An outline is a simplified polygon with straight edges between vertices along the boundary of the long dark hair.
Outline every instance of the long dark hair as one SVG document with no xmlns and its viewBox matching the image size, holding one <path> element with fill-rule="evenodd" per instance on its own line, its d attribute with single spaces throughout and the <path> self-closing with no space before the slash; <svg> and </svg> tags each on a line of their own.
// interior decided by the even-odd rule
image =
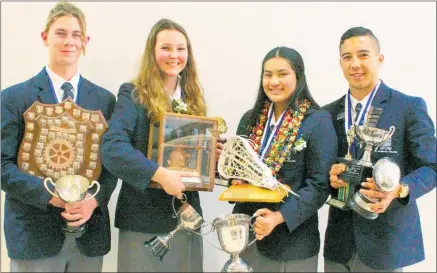
<svg viewBox="0 0 437 273">
<path fill-rule="evenodd" d="M 285 47 L 276 47 L 268 52 L 264 58 L 262 64 L 261 72 L 260 81 L 257 98 L 255 103 L 251 117 L 249 121 L 247 129 L 253 128 L 256 124 L 266 101 L 270 101 L 264 91 L 263 85 L 263 81 L 264 67 L 266 62 L 272 58 L 276 57 L 280 57 L 286 59 L 295 73 L 297 82 L 295 91 L 291 97 L 289 102 L 289 106 L 294 110 L 298 110 L 298 101 L 306 99 L 310 101 L 313 108 L 320 108 L 312 96 L 309 90 L 306 80 L 305 74 L 304 63 L 302 58 L 300 54 L 295 50 L 291 48 Z"/>
</svg>

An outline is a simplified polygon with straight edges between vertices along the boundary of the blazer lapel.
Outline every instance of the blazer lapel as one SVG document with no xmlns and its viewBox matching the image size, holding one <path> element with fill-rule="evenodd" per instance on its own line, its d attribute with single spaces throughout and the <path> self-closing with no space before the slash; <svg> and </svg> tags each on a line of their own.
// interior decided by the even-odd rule
<svg viewBox="0 0 437 273">
<path fill-rule="evenodd" d="M 339 139 L 346 139 L 345 124 L 345 113 L 344 109 L 345 105 L 345 96 L 344 96 L 337 106 L 337 108 L 335 112 L 336 114 L 334 124 L 336 125 Z"/>
<path fill-rule="evenodd" d="M 39 90 L 38 97 L 40 101 L 41 102 L 47 104 L 56 104 L 57 102 L 54 97 L 54 96 L 49 78 L 45 70 L 45 68 L 43 68 L 43 69 L 36 77 L 36 86 Z"/>
<path fill-rule="evenodd" d="M 372 106 L 375 107 L 382 108 L 384 112 L 385 105 L 386 107 L 386 102 L 389 100 L 390 96 L 390 88 L 381 81 L 381 83 L 379 89 L 375 95 L 375 96 L 372 102 Z"/>
<path fill-rule="evenodd" d="M 374 107 L 382 108 L 383 113 L 384 113 L 387 102 L 389 100 L 390 96 L 390 89 L 382 80 L 381 83 L 377 92 L 374 97 L 371 105 Z M 366 143 L 363 143 L 363 147 L 361 148 L 358 144 L 357 150 L 358 148 L 358 157 L 359 159 L 363 156 L 365 148 Z"/>
<path fill-rule="evenodd" d="M 80 83 L 77 103 L 79 106 L 88 110 L 100 110 L 100 106 L 99 101 L 97 96 L 97 92 L 93 92 L 95 87 L 86 79 L 81 76 L 81 81 Z"/>
</svg>

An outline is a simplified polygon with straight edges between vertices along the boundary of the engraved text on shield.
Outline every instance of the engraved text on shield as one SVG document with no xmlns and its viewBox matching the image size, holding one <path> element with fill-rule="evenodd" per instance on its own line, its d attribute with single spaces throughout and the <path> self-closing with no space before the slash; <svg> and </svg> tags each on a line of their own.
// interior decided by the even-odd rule
<svg viewBox="0 0 437 273">
<path fill-rule="evenodd" d="M 101 170 L 101 165 L 99 153 L 102 136 L 108 126 L 105 119 L 100 111 L 91 111 L 81 108 L 74 103 L 71 98 L 65 101 L 55 105 L 47 104 L 36 102 L 24 113 L 25 127 L 25 132 L 24 137 L 21 143 L 18 158 L 18 164 L 19 168 L 28 173 L 42 178 L 50 177 L 55 181 L 63 176 L 73 174 L 82 175 L 90 180 L 95 180 L 99 177 Z"/>
</svg>

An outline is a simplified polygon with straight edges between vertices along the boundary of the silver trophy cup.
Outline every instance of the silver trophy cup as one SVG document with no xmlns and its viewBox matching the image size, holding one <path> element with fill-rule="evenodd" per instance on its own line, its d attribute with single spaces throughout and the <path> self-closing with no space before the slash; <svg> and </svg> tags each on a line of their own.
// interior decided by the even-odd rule
<svg viewBox="0 0 437 273">
<path fill-rule="evenodd" d="M 180 208 L 176 214 L 178 218 L 178 224 L 176 228 L 171 232 L 167 235 L 163 236 L 155 236 L 150 239 L 143 244 L 148 247 L 155 257 L 158 257 L 162 261 L 164 256 L 170 248 L 170 239 L 174 237 L 176 233 L 180 230 L 194 231 L 200 228 L 203 223 L 204 223 L 203 219 L 199 214 L 192 206 L 185 202 Z"/>
<path fill-rule="evenodd" d="M 347 186 L 339 188 L 337 196 L 333 196 L 327 203 L 333 206 L 344 210 L 353 209 L 363 215 L 364 213 L 366 218 L 373 219 L 378 216 L 375 214 L 369 215 L 361 209 L 353 199 L 354 197 L 358 197 L 357 192 L 359 190 L 361 182 L 365 181 L 366 178 L 371 177 L 374 172 L 371 160 L 371 153 L 374 147 L 379 147 L 389 140 L 395 131 L 395 127 L 392 126 L 387 130 L 376 128 L 382 113 L 384 109 L 371 106 L 369 110 L 364 125 L 353 125 L 347 133 L 348 150 L 344 158 L 337 158 L 338 162 L 345 164 L 345 171 L 338 177 L 347 183 Z M 354 139 L 357 139 L 361 146 L 365 144 L 365 150 L 361 159 L 353 159 L 350 149 L 354 145 Z"/>
<path fill-rule="evenodd" d="M 388 131 L 379 128 L 371 127 L 367 124 L 360 126 L 355 126 L 355 135 L 358 137 L 360 144 L 364 143 L 366 144 L 364 154 L 360 160 L 360 164 L 368 167 L 372 167 L 371 158 L 371 153 L 374 147 L 378 147 L 385 143 L 385 142 L 391 138 L 395 131 L 395 127 L 391 126 Z"/>
<path fill-rule="evenodd" d="M 388 157 L 380 158 L 373 167 L 372 174 L 374 180 L 376 184 L 377 189 L 382 192 L 388 192 L 392 191 L 396 188 L 400 181 L 401 173 L 399 165 L 392 159 Z M 361 216 L 372 220 L 377 218 L 378 214 L 374 212 L 370 209 L 370 204 L 376 203 L 380 201 L 379 199 L 367 197 L 366 195 L 362 194 L 358 190 L 350 201 L 350 206 Z"/>
<path fill-rule="evenodd" d="M 374 167 L 371 161 L 371 153 L 374 148 L 378 148 L 391 138 L 395 131 L 395 127 L 392 126 L 387 130 L 376 128 L 383 110 L 382 108 L 371 107 L 365 122 L 364 125 L 354 126 L 355 135 L 361 145 L 365 142 L 365 150 L 362 158 L 358 161 L 357 165 L 363 166 L 363 169 L 371 170 L 375 182 L 378 178 L 380 185 L 376 181 L 377 186 L 380 191 L 386 191 L 391 186 L 396 187 L 400 177 L 400 168 L 396 163 L 388 158 L 383 158 L 378 161 Z M 371 211 L 369 207 L 369 204 L 378 202 L 380 200 L 371 199 L 357 191 L 352 198 L 348 200 L 348 206 L 362 216 L 368 219 L 376 219 L 379 215 Z M 394 176 L 386 176 L 387 172 L 393 172 Z M 371 174 L 366 171 L 367 177 Z M 362 177 L 360 182 L 364 180 Z M 381 183 L 387 184 L 383 186 Z M 382 176 L 386 178 L 381 179 Z"/>
<path fill-rule="evenodd" d="M 231 255 L 231 257 L 225 264 L 221 272 L 253 272 L 253 268 L 249 265 L 245 259 L 239 257 L 239 254 L 256 241 L 256 239 L 249 243 L 249 236 L 252 217 L 245 214 L 229 214 L 215 218 L 213 222 L 213 228 L 217 233 L 221 249 Z"/>
<path fill-rule="evenodd" d="M 214 219 L 213 223 L 206 223 L 193 207 L 184 201 L 177 213 L 174 208 L 174 197 L 173 199 L 173 208 L 175 213 L 174 217 L 178 217 L 178 224 L 176 228 L 166 236 L 155 236 L 144 243 L 150 250 L 154 256 L 159 258 L 161 261 L 170 248 L 170 241 L 178 231 L 183 230 L 202 236 L 209 234 L 210 232 L 217 231 L 217 233 L 221 248 L 216 246 L 210 242 L 204 237 L 206 241 L 216 248 L 231 254 L 232 258 L 227 261 L 221 272 L 253 272 L 252 267 L 243 259 L 239 257 L 240 253 L 249 246 L 256 241 L 256 239 L 249 243 L 249 228 L 253 217 L 243 214 L 230 214 L 218 217 Z M 206 224 L 211 225 L 211 229 L 206 233 L 197 232 Z"/>
<path fill-rule="evenodd" d="M 67 175 L 60 178 L 54 183 L 50 177 L 46 178 L 44 181 L 44 185 L 47 191 L 54 196 L 59 198 L 66 203 L 73 203 L 81 201 L 85 199 L 91 199 L 99 192 L 100 188 L 100 184 L 96 181 L 94 181 L 90 184 L 87 178 L 79 175 Z M 61 228 L 66 233 L 82 233 L 86 231 L 87 225 L 86 223 L 80 226 L 68 226 L 68 220 L 66 220 L 66 225 Z M 86 197 L 88 189 L 92 188 L 96 184 L 97 189 L 92 196 Z M 47 182 L 49 182 L 54 186 L 55 190 L 54 192 L 49 188 Z"/>
</svg>

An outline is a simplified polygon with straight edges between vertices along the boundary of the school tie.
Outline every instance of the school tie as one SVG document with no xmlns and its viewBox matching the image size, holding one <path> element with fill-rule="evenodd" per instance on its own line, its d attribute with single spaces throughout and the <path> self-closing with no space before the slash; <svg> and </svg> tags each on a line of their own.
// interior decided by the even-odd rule
<svg viewBox="0 0 437 273">
<path fill-rule="evenodd" d="M 72 93 L 73 87 L 70 82 L 64 82 L 61 88 L 64 92 L 62 99 L 62 101 L 63 101 L 70 97 L 73 98 L 74 98 L 73 91 Z"/>
<path fill-rule="evenodd" d="M 356 114 L 355 119 L 355 123 L 358 119 L 358 117 L 362 109 L 362 105 L 361 103 L 357 103 L 356 107 L 355 108 L 355 112 Z"/>
<path fill-rule="evenodd" d="M 357 157 L 359 156 L 360 152 L 360 145 L 356 138 L 355 139 L 352 145 L 352 151 L 351 151 L 355 159 L 359 159 Z M 362 104 L 360 103 L 359 103 L 355 106 L 355 114 L 356 112 L 355 122 L 357 122 L 358 118 L 362 108 Z"/>
</svg>

